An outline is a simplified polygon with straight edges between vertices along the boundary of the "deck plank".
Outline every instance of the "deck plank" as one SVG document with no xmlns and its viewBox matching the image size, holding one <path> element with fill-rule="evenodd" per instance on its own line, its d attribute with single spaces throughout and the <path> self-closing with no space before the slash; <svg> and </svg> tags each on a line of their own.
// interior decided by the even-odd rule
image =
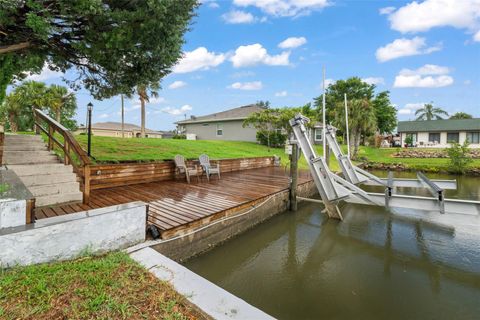
<svg viewBox="0 0 480 320">
<path fill-rule="evenodd" d="M 189 228 L 193 228 L 243 209 L 271 195 L 288 189 L 290 179 L 287 172 L 282 167 L 268 167 L 224 173 L 220 180 L 214 175 L 209 182 L 204 178 L 198 183 L 195 178 L 189 185 L 182 180 L 161 181 L 119 186 L 109 188 L 92 190 L 90 204 L 70 204 L 36 209 L 36 218 L 40 219 L 54 216 L 122 204 L 134 201 L 143 201 L 149 204 L 147 222 L 156 226 L 163 235 L 173 236 L 177 230 L 184 232 Z M 299 185 L 312 180 L 308 173 L 301 172 L 299 176 Z"/>
</svg>

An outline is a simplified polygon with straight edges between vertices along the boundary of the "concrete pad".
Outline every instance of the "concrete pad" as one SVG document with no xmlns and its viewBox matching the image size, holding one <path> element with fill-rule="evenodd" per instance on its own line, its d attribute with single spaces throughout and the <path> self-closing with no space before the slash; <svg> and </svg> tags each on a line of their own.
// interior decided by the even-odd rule
<svg viewBox="0 0 480 320">
<path fill-rule="evenodd" d="M 171 283 L 175 290 L 186 297 L 189 301 L 195 305 L 205 313 L 215 319 L 259 319 L 274 319 L 274 318 L 225 290 L 154 250 L 150 248 L 145 248 L 138 251 L 131 253 L 130 256 L 155 275 L 158 279 Z"/>
</svg>

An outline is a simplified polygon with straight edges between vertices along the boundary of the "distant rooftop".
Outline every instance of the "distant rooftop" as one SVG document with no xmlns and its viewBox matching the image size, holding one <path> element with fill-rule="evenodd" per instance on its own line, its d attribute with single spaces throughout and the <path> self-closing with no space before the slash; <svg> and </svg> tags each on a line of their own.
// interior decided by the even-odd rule
<svg viewBox="0 0 480 320">
<path fill-rule="evenodd" d="M 96 123 L 92 124 L 92 129 L 103 130 L 121 130 L 122 126 L 121 122 L 98 122 L 100 123 Z M 124 130 L 127 131 L 140 131 L 141 127 L 137 125 L 129 123 L 124 123 Z M 146 133 L 155 133 L 159 134 L 164 133 L 161 131 L 152 130 L 147 128 L 146 128 Z M 84 127 L 80 128 L 83 129 Z"/>
<path fill-rule="evenodd" d="M 203 122 L 221 121 L 234 120 L 243 120 L 247 118 L 252 113 L 264 110 L 266 108 L 255 104 L 251 104 L 253 105 L 248 105 L 235 108 L 224 111 L 202 116 L 193 116 L 189 119 L 176 122 L 178 124 L 183 124 Z"/>
<path fill-rule="evenodd" d="M 480 131 L 480 118 L 475 118 L 473 119 L 455 119 L 435 120 L 413 121 L 399 121 L 397 132 L 420 132 L 443 131 Z"/>
</svg>

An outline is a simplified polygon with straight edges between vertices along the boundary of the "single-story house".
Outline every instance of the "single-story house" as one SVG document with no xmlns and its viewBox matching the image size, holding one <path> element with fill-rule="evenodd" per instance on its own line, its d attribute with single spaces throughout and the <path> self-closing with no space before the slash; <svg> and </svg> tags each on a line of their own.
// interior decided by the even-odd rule
<svg viewBox="0 0 480 320">
<path fill-rule="evenodd" d="M 397 130 L 401 138 L 401 145 L 405 146 L 405 139 L 408 137 L 412 137 L 412 146 L 419 147 L 429 147 L 444 148 L 450 146 L 450 141 L 454 141 L 463 144 L 466 139 L 472 148 L 480 148 L 480 118 L 475 118 L 473 119 L 454 119 L 436 120 L 414 121 L 399 121 Z"/>
<path fill-rule="evenodd" d="M 92 124 L 92 134 L 95 136 L 118 137 L 122 137 L 122 126 L 121 122 L 101 122 Z M 129 138 L 136 137 L 140 137 L 141 133 L 141 129 L 140 126 L 128 123 L 124 123 L 124 137 Z M 160 131 L 151 130 L 146 128 L 146 138 L 161 138 L 166 135 L 171 138 L 171 134 Z M 78 134 L 82 133 L 86 133 L 87 127 L 79 127 L 75 133 Z"/>
</svg>

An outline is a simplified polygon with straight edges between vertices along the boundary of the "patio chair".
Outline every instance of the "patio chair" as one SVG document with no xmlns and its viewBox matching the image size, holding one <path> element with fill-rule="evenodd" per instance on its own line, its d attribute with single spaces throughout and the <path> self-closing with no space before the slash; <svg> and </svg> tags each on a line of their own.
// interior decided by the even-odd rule
<svg viewBox="0 0 480 320">
<path fill-rule="evenodd" d="M 175 165 L 176 167 L 176 171 L 179 175 L 181 174 L 185 174 L 187 182 L 190 183 L 190 178 L 191 176 L 195 176 L 197 177 L 197 181 L 200 182 L 199 174 L 197 164 L 193 167 L 187 167 L 185 160 L 185 158 L 181 155 L 176 155 L 174 158 Z"/>
<path fill-rule="evenodd" d="M 209 180 L 209 176 L 212 174 L 217 174 L 217 175 L 220 180 L 220 166 L 218 161 L 214 167 L 210 162 L 209 156 L 205 154 L 203 154 L 199 156 L 199 158 L 200 164 L 202 168 L 206 175 L 208 182 Z"/>
</svg>

